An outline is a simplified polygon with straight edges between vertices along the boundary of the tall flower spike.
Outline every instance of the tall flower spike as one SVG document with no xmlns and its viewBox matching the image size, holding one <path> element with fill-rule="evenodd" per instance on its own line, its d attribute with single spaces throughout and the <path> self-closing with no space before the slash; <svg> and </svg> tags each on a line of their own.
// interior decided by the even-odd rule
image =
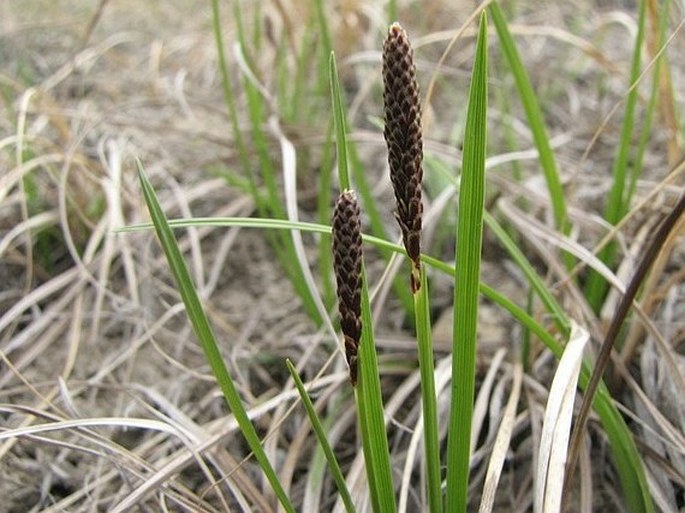
<svg viewBox="0 0 685 513">
<path fill-rule="evenodd" d="M 355 194 L 351 191 L 345 191 L 340 194 L 335 207 L 332 225 L 334 266 L 339 304 L 339 310 L 346 354 L 352 386 L 356 385 L 357 379 L 357 358 L 362 326 L 361 319 L 361 281 L 362 247 L 360 220 L 360 211 Z"/>
<path fill-rule="evenodd" d="M 385 118 L 384 136 L 387 144 L 390 174 L 397 205 L 395 216 L 399 224 L 407 253 L 412 262 L 412 289 L 415 293 L 420 288 L 420 239 L 423 207 L 421 199 L 422 161 L 423 153 L 422 144 L 421 112 L 415 66 L 413 59 L 413 51 L 405 31 L 398 23 L 394 23 L 389 29 L 383 48 L 384 114 Z"/>
</svg>

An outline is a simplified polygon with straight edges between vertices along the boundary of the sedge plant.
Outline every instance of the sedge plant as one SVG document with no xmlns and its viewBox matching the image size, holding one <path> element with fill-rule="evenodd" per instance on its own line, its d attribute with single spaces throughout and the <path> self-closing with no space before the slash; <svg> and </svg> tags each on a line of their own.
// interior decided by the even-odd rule
<svg viewBox="0 0 685 513">
<path fill-rule="evenodd" d="M 436 394 L 435 390 L 434 359 L 431 339 L 427 281 L 421 262 L 421 232 L 423 205 L 421 192 L 423 148 L 421 118 L 421 107 L 412 47 L 404 30 L 399 24 L 394 23 L 389 30 L 383 46 L 384 115 L 385 121 L 384 136 L 387 144 L 389 169 L 396 202 L 395 216 L 400 227 L 404 246 L 410 262 L 410 282 L 414 303 L 414 310 L 421 378 L 421 393 L 424 433 L 425 462 L 430 512 L 442 511 L 440 464 Z"/>
<path fill-rule="evenodd" d="M 383 255 L 402 253 L 409 263 L 409 279 L 403 283 L 411 298 L 419 367 L 427 512 L 465 512 L 469 506 L 470 461 L 473 444 L 471 434 L 476 376 L 478 301 L 481 294 L 506 310 L 560 360 L 566 359 L 564 341 L 576 339 L 574 325 L 504 228 L 484 209 L 487 142 L 488 66 L 487 15 L 481 13 L 468 100 L 462 171 L 459 184 L 459 204 L 454 265 L 421 253 L 423 152 L 420 99 L 412 46 L 404 29 L 397 23 L 390 25 L 383 47 L 382 68 L 385 141 L 395 201 L 394 211 L 402 236 L 402 246 L 389 242 L 383 229 L 372 229 L 375 235 L 362 234 L 362 212 L 370 210 L 371 225 L 381 222 L 364 178 L 357 156 L 347 139 L 346 120 L 334 54 L 329 52 L 328 66 L 339 183 L 341 191 L 334 206 L 331 224 L 309 224 L 286 218 L 277 203 L 276 183 L 269 163 L 266 198 L 250 177 L 252 192 L 264 208 L 259 219 L 195 219 L 191 221 L 167 221 L 141 168 L 141 181 L 154 224 L 176 278 L 190 318 L 232 413 L 284 510 L 294 510 L 277 477 L 246 414 L 233 383 L 221 361 L 217 345 L 170 229 L 187 225 L 255 227 L 276 232 L 275 242 L 292 230 L 316 233 L 333 241 L 330 265 L 335 281 L 343 351 L 349 373 L 349 384 L 355 401 L 371 506 L 375 513 L 397 511 L 393 474 L 383 402 L 366 273 L 363 262 L 363 244 L 373 244 Z M 576 378 L 581 389 L 590 388 L 588 408 L 593 407 L 605 429 L 630 512 L 638 513 L 654 511 L 642 464 L 630 431 L 606 386 L 595 375 L 591 364 L 581 359 L 574 345 L 570 386 L 564 389 L 564 420 L 570 420 Z M 499 5 L 493 1 L 488 8 L 530 124 L 550 194 L 554 221 L 561 234 L 568 234 L 569 221 L 560 178 L 537 100 Z M 454 281 L 450 400 L 446 450 L 441 455 L 434 355 L 432 346 L 427 268 L 450 275 Z M 518 265 L 556 326 L 551 330 L 499 292 L 479 281 L 483 225 L 487 224 Z M 333 449 L 328 445 L 324 426 L 291 362 L 287 364 L 309 416 L 347 512 L 356 510 L 361 501 L 351 493 Z M 259 124 L 258 94 L 253 90 L 251 104 L 254 108 L 253 131 Z M 238 143 L 242 144 L 234 117 L 235 105 L 227 98 Z M 265 165 L 268 149 L 261 138 L 260 161 Z M 317 1 L 317 20 L 324 19 L 322 3 Z M 510 419 L 514 417 L 515 404 L 508 406 Z M 488 482 L 489 494 L 497 485 Z M 559 503 L 557 494 L 548 503 Z"/>
</svg>

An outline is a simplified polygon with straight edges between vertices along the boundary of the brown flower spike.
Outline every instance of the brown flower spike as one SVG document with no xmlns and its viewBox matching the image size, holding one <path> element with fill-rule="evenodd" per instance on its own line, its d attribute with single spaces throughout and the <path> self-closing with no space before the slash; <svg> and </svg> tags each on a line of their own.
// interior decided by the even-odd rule
<svg viewBox="0 0 685 513">
<path fill-rule="evenodd" d="M 420 238 L 423 208 L 421 198 L 422 162 L 423 153 L 422 148 L 421 112 L 418 87 L 412 49 L 405 31 L 398 23 L 394 23 L 390 28 L 383 46 L 384 116 L 385 120 L 384 136 L 387 144 L 390 175 L 396 200 L 397 208 L 395 215 L 401 229 L 405 248 L 409 257 L 412 261 L 412 289 L 415 293 L 420 288 Z"/>
<path fill-rule="evenodd" d="M 362 243 L 360 221 L 360 211 L 355 194 L 351 191 L 345 191 L 340 194 L 335 207 L 332 225 L 334 266 L 339 304 L 339 310 L 346 354 L 352 386 L 356 385 L 357 379 L 357 358 L 362 326 L 361 319 L 361 283 Z"/>
</svg>

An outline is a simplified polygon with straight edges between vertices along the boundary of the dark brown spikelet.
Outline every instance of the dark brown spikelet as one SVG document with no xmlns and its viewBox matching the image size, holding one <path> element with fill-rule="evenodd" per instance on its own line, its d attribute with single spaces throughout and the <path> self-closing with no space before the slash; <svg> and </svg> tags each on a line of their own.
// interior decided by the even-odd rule
<svg viewBox="0 0 685 513">
<path fill-rule="evenodd" d="M 334 266 L 339 304 L 339 310 L 347 360 L 352 384 L 356 386 L 357 378 L 357 358 L 362 326 L 361 319 L 361 281 L 362 247 L 360 220 L 360 211 L 355 194 L 351 191 L 345 191 L 340 194 L 335 207 L 332 226 Z"/>
<path fill-rule="evenodd" d="M 420 240 L 422 217 L 421 187 L 422 175 L 422 137 L 420 101 L 412 48 L 404 30 L 398 23 L 394 23 L 390 28 L 383 46 L 384 115 L 385 119 L 384 135 L 388 149 L 388 159 L 391 179 L 397 204 L 395 215 L 401 229 L 405 248 L 413 263 L 412 276 L 412 287 L 415 292 L 420 286 L 419 274 L 420 266 Z"/>
</svg>

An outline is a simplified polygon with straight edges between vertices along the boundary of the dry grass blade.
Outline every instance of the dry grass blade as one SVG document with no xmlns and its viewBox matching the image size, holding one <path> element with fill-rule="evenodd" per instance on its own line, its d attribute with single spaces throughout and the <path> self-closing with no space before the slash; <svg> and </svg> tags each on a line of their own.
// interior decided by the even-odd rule
<svg viewBox="0 0 685 513">
<path fill-rule="evenodd" d="M 534 509 L 536 513 L 554 513 L 560 511 L 562 502 L 563 476 L 577 384 L 580 372 L 584 347 L 589 339 L 588 333 L 573 322 L 571 335 L 554 377 L 549 394 L 541 438 L 536 479 L 536 487 Z"/>
<path fill-rule="evenodd" d="M 190 444 L 193 438 L 192 434 L 184 431 L 177 426 L 172 426 L 167 423 L 145 419 L 119 418 L 94 418 L 92 419 L 80 419 L 65 421 L 59 421 L 21 428 L 7 430 L 0 433 L 0 440 L 61 430 L 77 427 L 108 426 L 117 426 L 134 427 L 161 431 L 179 437 L 185 444 Z"/>
<path fill-rule="evenodd" d="M 471 425 L 470 450 L 470 454 L 474 454 L 481 432 L 484 428 L 485 420 L 489 411 L 492 392 L 495 386 L 497 377 L 506 356 L 506 350 L 503 348 L 496 352 L 488 366 L 488 371 L 480 385 L 476 399 L 474 403 L 473 415 Z"/>
<path fill-rule="evenodd" d="M 420 449 L 422 440 L 425 436 L 424 416 L 420 416 L 415 426 L 414 424 L 410 443 L 408 448 L 400 487 L 398 509 L 398 513 L 403 513 L 413 510 L 408 506 L 409 500 L 409 496 L 412 489 L 416 469 L 420 467 L 417 463 L 417 454 Z M 449 383 L 451 379 L 451 360 L 448 356 L 438 362 L 435 370 L 436 392 L 438 396 L 445 393 L 445 389 L 449 387 Z M 404 383 L 403 388 L 411 386 L 419 386 L 420 374 L 416 371 Z M 401 388 L 393 399 L 393 402 L 410 400 L 405 394 L 401 394 Z M 420 456 L 425 459 L 427 457 L 425 452 Z M 391 402 L 388 407 L 393 407 Z"/>
<path fill-rule="evenodd" d="M 283 132 L 276 118 L 272 117 L 270 121 L 270 127 L 277 138 L 281 147 L 286 209 L 288 219 L 295 222 L 299 220 L 298 213 L 297 190 L 296 184 L 297 178 L 297 171 L 296 150 L 292 143 Z M 314 277 L 307 261 L 302 235 L 299 231 L 292 231 L 291 234 L 295 253 L 304 279 L 320 315 L 333 338 L 335 338 L 335 330 L 318 291 Z"/>
<path fill-rule="evenodd" d="M 490 500 L 493 512 L 533 510 L 535 463 L 550 382 L 567 336 L 566 316 L 577 319 L 600 342 L 661 213 L 668 213 L 682 193 L 685 170 L 677 120 L 682 97 L 685 31 L 672 1 L 648 10 L 644 45 L 631 45 L 638 28 L 637 1 L 602 9 L 591 3 L 517 3 L 506 19 L 543 115 L 573 229 L 567 239 L 551 229 L 550 193 L 541 171 L 535 136 L 498 41 L 485 45 L 495 76 L 488 80 L 486 207 L 521 252 L 515 258 L 496 228 L 486 228 L 482 249 L 482 283 L 473 393 L 461 384 L 455 394 L 445 389 L 467 372 L 452 372 L 452 330 L 453 245 L 460 174 L 466 167 L 464 130 L 477 18 L 495 2 L 485 0 L 453 17 L 449 1 L 412 2 L 237 1 L 131 2 L 94 0 L 37 1 L 0 3 L 0 366 L 0 510 L 87 513 L 99 507 L 112 511 L 275 512 L 278 506 L 232 416 L 227 413 L 190 328 L 166 262 L 149 228 L 127 229 L 149 219 L 136 180 L 134 157 L 149 163 L 149 175 L 176 235 L 248 414 L 296 511 L 343 513 L 344 506 L 315 442 L 283 364 L 289 358 L 307 382 L 357 507 L 370 512 L 371 501 L 355 401 L 366 387 L 366 349 L 377 348 L 383 414 L 371 440 L 385 438 L 398 511 L 440 512 L 430 502 L 424 384 L 435 382 L 439 456 L 447 456 L 446 433 L 472 440 L 467 512 Z M 685 375 L 681 366 L 684 274 L 683 217 L 660 248 L 625 322 L 593 406 L 598 421 L 585 431 L 569 511 L 679 511 L 684 485 Z M 331 247 L 331 211 L 338 192 L 353 186 L 369 233 L 363 236 L 362 335 L 357 347 L 358 383 L 351 388 L 341 328 L 329 322 L 337 305 Z M 617 144 L 627 94 L 637 94 L 626 216 L 614 225 L 601 218 Z M 435 358 L 421 358 L 408 275 L 419 252 L 423 261 L 419 294 L 425 294 Z M 581 288 L 592 268 L 600 269 L 615 285 L 600 309 L 591 310 Z M 462 393 L 474 407 L 473 418 L 463 430 L 447 429 L 449 398 Z M 519 348 L 522 352 L 524 405 L 519 401 L 508 447 L 508 432 Z M 398 95 L 385 97 L 403 128 L 384 127 L 382 81 L 387 77 Z M 391 184 L 384 132 L 396 137 L 395 165 L 408 165 Z M 610 242 L 622 251 L 610 275 L 595 255 Z M 325 71 L 334 47 L 338 57 L 333 110 Z M 381 75 L 381 45 L 395 19 L 386 49 L 403 52 Z M 446 458 L 438 458 L 439 498 L 448 495 Z M 626 81 L 635 47 L 641 54 L 640 78 Z M 372 315 L 365 316 L 364 286 L 371 290 Z M 336 159 L 353 181 L 335 180 Z M 572 271 L 561 258 L 567 251 L 579 257 Z M 592 368 L 584 362 L 579 384 L 586 386 Z M 435 381 L 423 379 L 424 361 L 435 371 Z M 410 209 L 421 213 L 421 226 L 412 224 Z M 373 327 L 378 335 L 371 345 L 364 336 Z M 413 167 L 422 172 L 422 184 L 412 180 Z M 421 228 L 420 240 L 404 236 Z"/>
<path fill-rule="evenodd" d="M 500 200 L 498 205 L 509 221 L 516 226 L 521 234 L 527 238 L 532 239 L 538 238 L 545 245 L 552 245 L 569 253 L 596 271 L 614 287 L 620 290 L 624 290 L 625 286 L 610 269 L 586 248 L 570 238 L 550 228 L 543 223 L 524 213 L 508 200 Z"/>
<path fill-rule="evenodd" d="M 481 503 L 479 509 L 479 513 L 489 513 L 493 511 L 496 489 L 500 479 L 503 467 L 509 447 L 516 416 L 516 411 L 520 396 L 521 389 L 521 385 L 523 378 L 523 369 L 522 364 L 518 363 L 513 366 L 513 378 L 512 389 L 498 431 L 492 451 L 483 488 Z"/>
</svg>

